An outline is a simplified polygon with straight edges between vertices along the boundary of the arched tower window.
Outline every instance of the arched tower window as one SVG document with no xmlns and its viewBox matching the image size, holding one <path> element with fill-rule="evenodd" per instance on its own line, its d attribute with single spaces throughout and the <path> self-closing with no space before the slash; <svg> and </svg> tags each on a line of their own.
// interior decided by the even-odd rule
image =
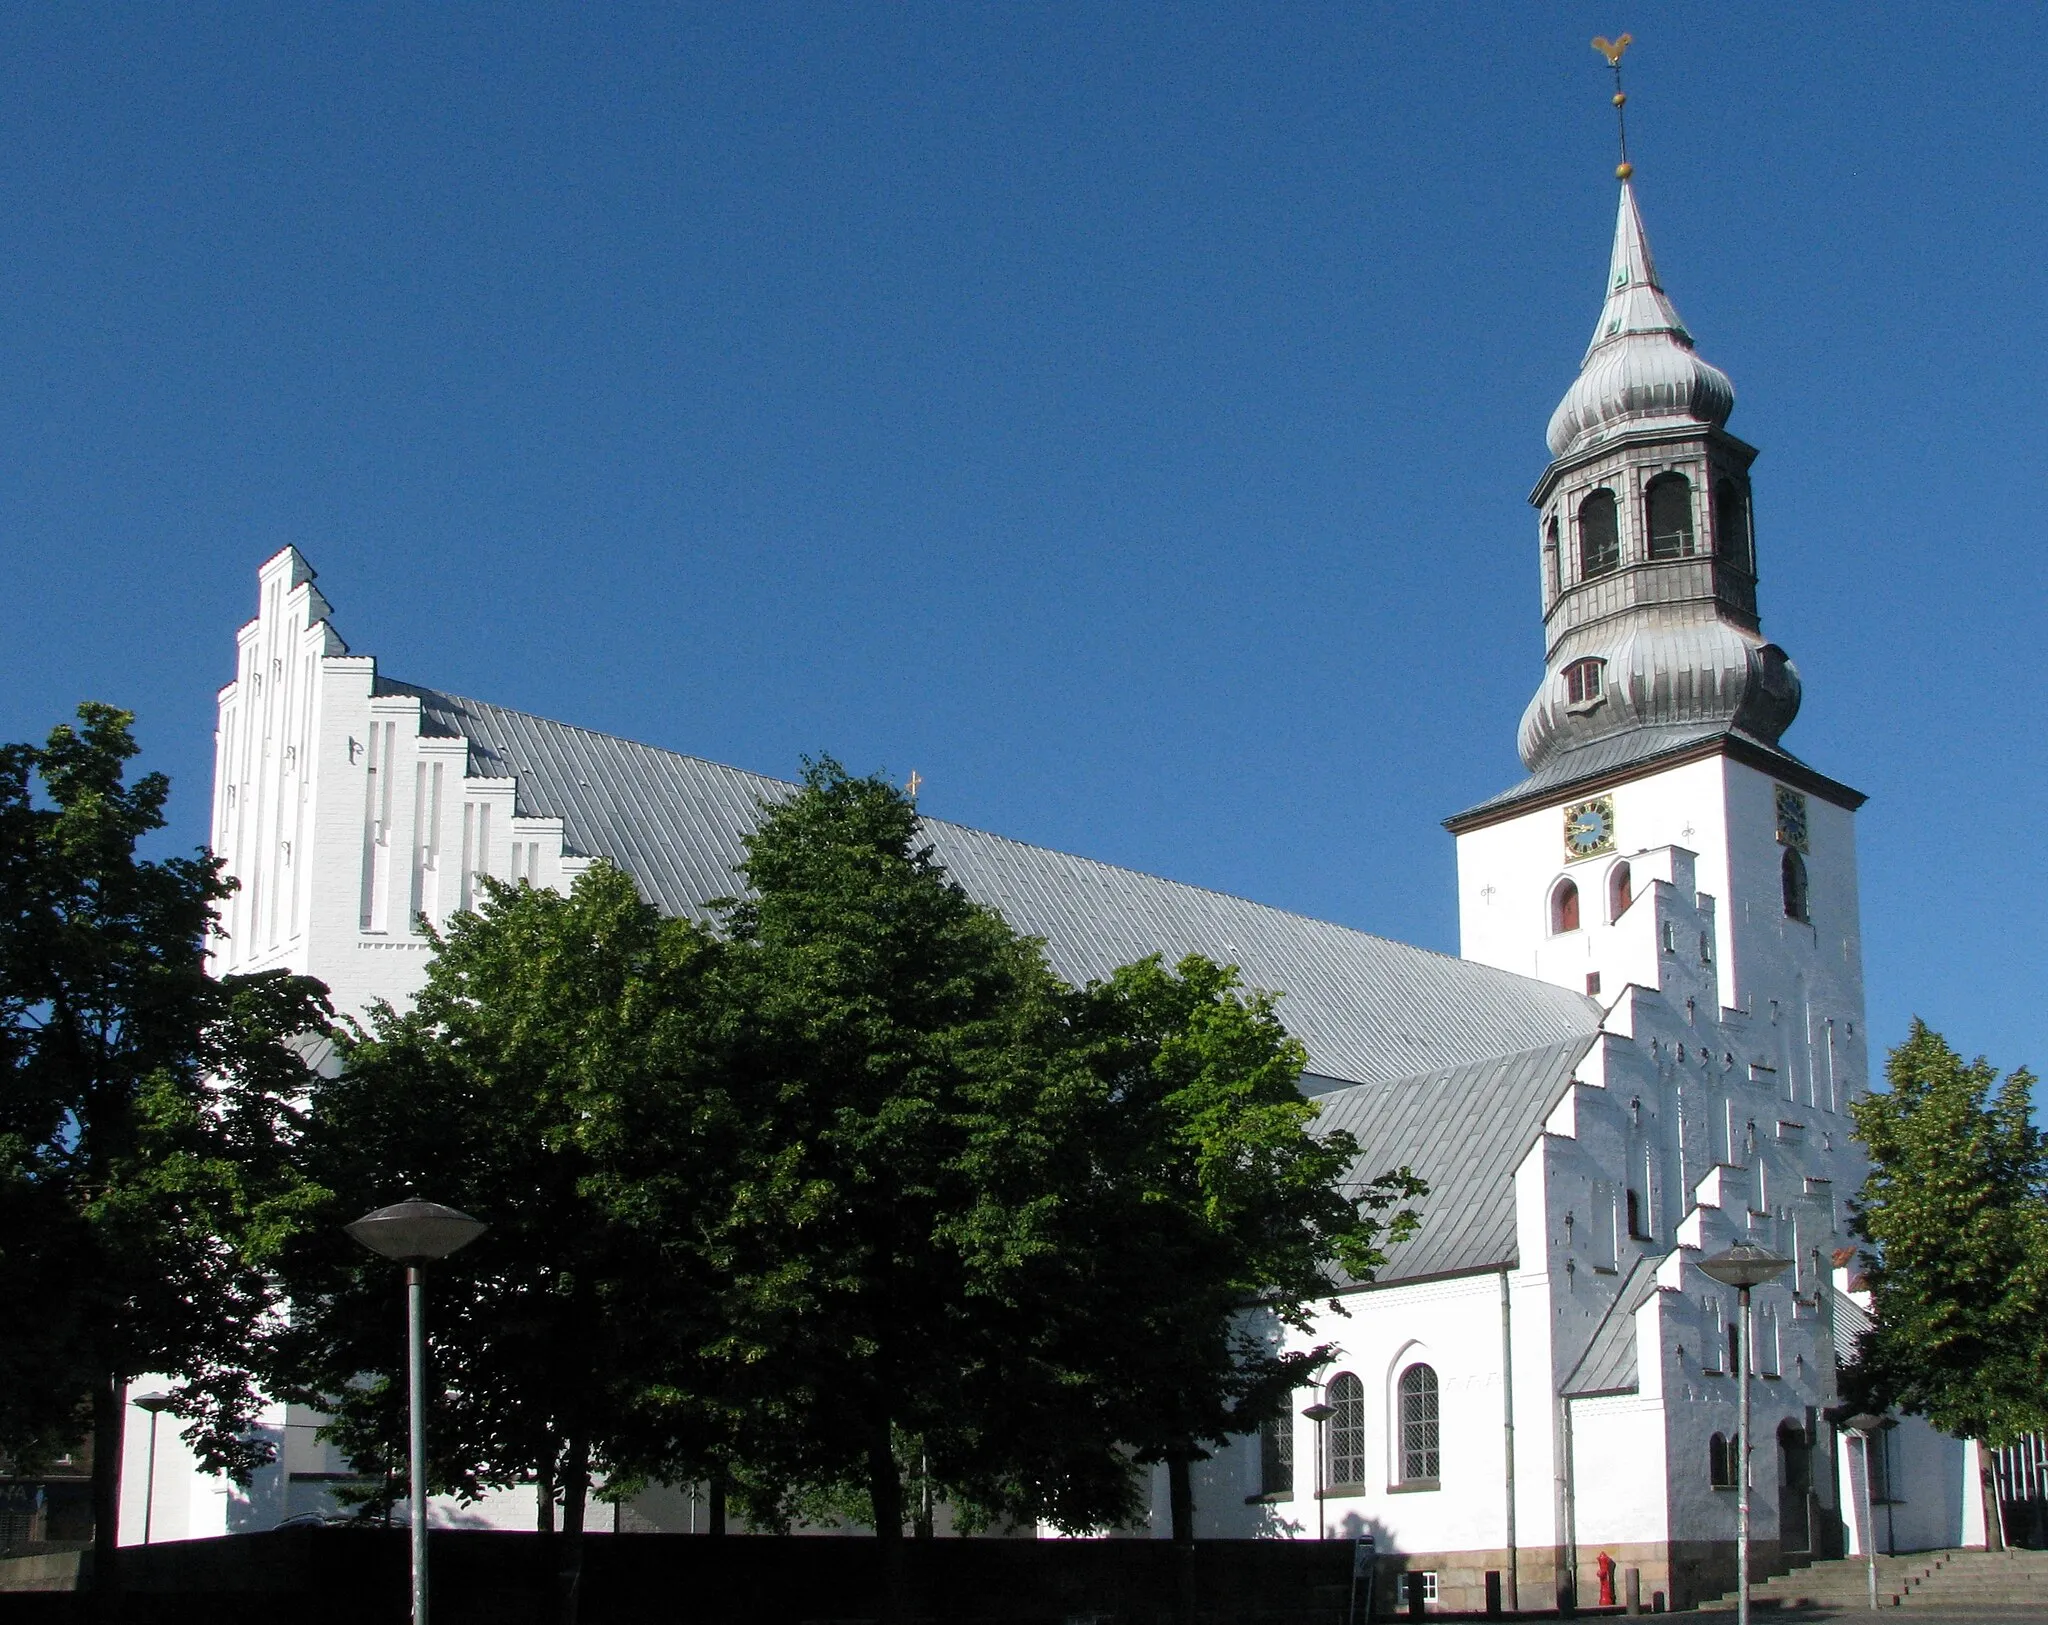
<svg viewBox="0 0 2048 1625">
<path fill-rule="evenodd" d="M 1619 920 L 1633 902 L 1632 879 L 1630 867 L 1625 861 L 1614 865 L 1609 874 L 1608 885 L 1609 921 Z"/>
<path fill-rule="evenodd" d="M 1561 567 L 1559 553 L 1559 521 L 1554 513 L 1544 522 L 1542 568 L 1546 603 L 1555 598 L 1561 586 Z"/>
<path fill-rule="evenodd" d="M 1616 498 L 1611 490 L 1601 489 L 1593 492 L 1581 503 L 1578 514 L 1579 570 L 1581 579 L 1590 579 L 1612 572 L 1620 564 L 1620 543 Z"/>
<path fill-rule="evenodd" d="M 1605 661 L 1597 657 L 1588 657 L 1573 662 L 1564 669 L 1567 703 L 1574 706 L 1591 704 L 1602 697 L 1604 689 L 1603 669 Z"/>
<path fill-rule="evenodd" d="M 1400 1473 L 1402 1483 L 1433 1482 L 1440 1478 L 1440 1432 L 1438 1377 L 1432 1366 L 1418 1362 L 1402 1372 L 1398 1384 Z"/>
<path fill-rule="evenodd" d="M 1328 1384 L 1326 1399 L 1333 1412 L 1326 1425 L 1330 1428 L 1328 1462 L 1329 1488 L 1361 1486 L 1365 1478 L 1365 1408 L 1363 1384 L 1355 1374 L 1341 1373 Z"/>
<path fill-rule="evenodd" d="M 1695 551 L 1691 485 L 1684 475 L 1668 472 L 1655 477 L 1647 486 L 1646 501 L 1649 536 L 1649 556 L 1654 560 L 1676 559 L 1691 556 Z"/>
<path fill-rule="evenodd" d="M 1748 503 L 1741 489 L 1733 479 L 1723 478 L 1716 483 L 1714 494 L 1714 521 L 1716 552 L 1720 558 L 1747 572 L 1754 573 Z"/>
<path fill-rule="evenodd" d="M 1550 926 L 1553 935 L 1580 929 L 1580 902 L 1578 888 L 1573 880 L 1566 879 L 1559 882 L 1551 895 Z"/>
<path fill-rule="evenodd" d="M 1803 922 L 1809 920 L 1808 876 L 1805 861 L 1798 851 L 1788 848 L 1784 853 L 1781 865 L 1781 875 L 1784 913 L 1789 918 Z"/>
</svg>

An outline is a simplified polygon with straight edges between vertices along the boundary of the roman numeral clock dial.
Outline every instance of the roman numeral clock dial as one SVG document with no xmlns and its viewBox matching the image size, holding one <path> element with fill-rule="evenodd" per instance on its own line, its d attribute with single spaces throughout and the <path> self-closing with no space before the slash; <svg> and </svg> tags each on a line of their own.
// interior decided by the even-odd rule
<svg viewBox="0 0 2048 1625">
<path fill-rule="evenodd" d="M 1567 861 L 1575 861 L 1615 850 L 1615 817 L 1612 797 L 1599 797 L 1566 808 L 1564 816 L 1564 844 Z"/>
</svg>

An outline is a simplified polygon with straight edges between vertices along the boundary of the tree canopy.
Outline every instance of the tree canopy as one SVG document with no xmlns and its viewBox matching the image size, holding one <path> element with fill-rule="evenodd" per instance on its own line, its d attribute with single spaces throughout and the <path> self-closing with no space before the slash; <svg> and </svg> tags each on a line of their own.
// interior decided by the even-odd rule
<svg viewBox="0 0 2048 1625">
<path fill-rule="evenodd" d="M 267 1453 L 250 1434 L 259 1406 L 247 1351 L 279 1300 L 262 1264 L 292 1220 L 297 1188 L 288 1157 L 305 1080 L 304 1049 L 327 1029 L 327 1011 L 319 984 L 278 972 L 214 979 L 204 949 L 216 906 L 233 888 L 211 856 L 141 858 L 137 843 L 162 825 L 168 781 L 154 773 L 126 782 L 126 765 L 136 753 L 131 714 L 89 703 L 44 742 L 0 746 L 0 1288 L 11 1322 L 0 1348 L 0 1447 L 29 1460 L 92 1429 L 98 1576 L 113 1575 L 125 1383 L 151 1371 L 174 1378 L 171 1409 L 204 1465 L 244 1477 Z"/>
<path fill-rule="evenodd" d="M 2023 1068 L 2004 1077 L 1982 1057 L 1968 1063 L 1938 1034 L 1918 1021 L 1886 1065 L 1889 1090 L 1870 1093 L 1854 1105 L 1855 1124 L 1873 1163 L 1856 1208 L 1855 1228 L 1869 1245 L 1865 1260 L 1875 1324 L 1864 1337 L 1850 1382 L 1861 1403 L 1878 1410 L 1894 1405 L 1926 1417 L 1945 1432 L 2001 1445 L 2026 1432 L 2048 1430 L 2048 1140 L 2030 1119 L 2033 1076 Z"/>
</svg>

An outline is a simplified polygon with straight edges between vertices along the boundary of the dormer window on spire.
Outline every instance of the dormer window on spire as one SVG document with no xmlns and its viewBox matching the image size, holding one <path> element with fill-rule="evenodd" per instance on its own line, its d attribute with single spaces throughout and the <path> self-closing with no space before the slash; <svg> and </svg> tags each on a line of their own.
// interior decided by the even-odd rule
<svg viewBox="0 0 2048 1625">
<path fill-rule="evenodd" d="M 1604 695 L 1603 660 L 1597 657 L 1586 657 L 1571 663 L 1564 671 L 1567 703 L 1573 707 L 1588 706 L 1598 703 Z"/>
</svg>

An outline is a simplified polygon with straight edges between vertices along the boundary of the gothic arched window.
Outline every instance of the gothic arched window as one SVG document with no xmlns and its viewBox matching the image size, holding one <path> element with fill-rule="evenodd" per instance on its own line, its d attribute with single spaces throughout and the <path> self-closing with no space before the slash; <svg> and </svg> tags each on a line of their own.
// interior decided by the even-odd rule
<svg viewBox="0 0 2048 1625">
<path fill-rule="evenodd" d="M 1589 579 L 1612 572 L 1620 564 L 1620 546 L 1617 503 L 1613 491 L 1602 489 L 1593 492 L 1580 504 L 1578 516 L 1579 572 L 1581 579 Z"/>
<path fill-rule="evenodd" d="M 1784 853 L 1781 865 L 1781 875 L 1784 913 L 1789 918 L 1803 922 L 1809 920 L 1808 878 L 1804 858 L 1795 850 L 1788 848 Z"/>
<path fill-rule="evenodd" d="M 1342 1373 L 1331 1380 L 1326 1391 L 1326 1400 L 1333 1412 L 1329 1420 L 1328 1489 L 1363 1486 L 1365 1477 L 1365 1406 L 1363 1384 L 1355 1374 Z"/>
<path fill-rule="evenodd" d="M 1694 552 L 1694 531 L 1690 483 L 1682 474 L 1668 472 L 1655 477 L 1647 486 L 1646 501 L 1649 536 L 1649 555 L 1653 560 L 1673 559 L 1691 556 Z"/>
<path fill-rule="evenodd" d="M 1716 551 L 1720 558 L 1747 572 L 1753 571 L 1748 504 L 1740 487 L 1732 479 L 1724 478 L 1717 482 L 1714 493 L 1714 520 Z"/>
<path fill-rule="evenodd" d="M 1631 868 L 1625 861 L 1614 865 L 1609 874 L 1608 885 L 1610 920 L 1618 920 L 1630 906 L 1633 900 Z"/>
<path fill-rule="evenodd" d="M 1550 927 L 1553 934 L 1559 934 L 1580 929 L 1580 903 L 1578 887 L 1572 880 L 1566 879 L 1559 882 L 1552 894 Z"/>
<path fill-rule="evenodd" d="M 1418 1363 L 1402 1371 L 1398 1384 L 1400 1475 L 1402 1483 L 1434 1482 L 1440 1477 L 1440 1432 L 1438 1376 L 1431 1365 Z"/>
</svg>

